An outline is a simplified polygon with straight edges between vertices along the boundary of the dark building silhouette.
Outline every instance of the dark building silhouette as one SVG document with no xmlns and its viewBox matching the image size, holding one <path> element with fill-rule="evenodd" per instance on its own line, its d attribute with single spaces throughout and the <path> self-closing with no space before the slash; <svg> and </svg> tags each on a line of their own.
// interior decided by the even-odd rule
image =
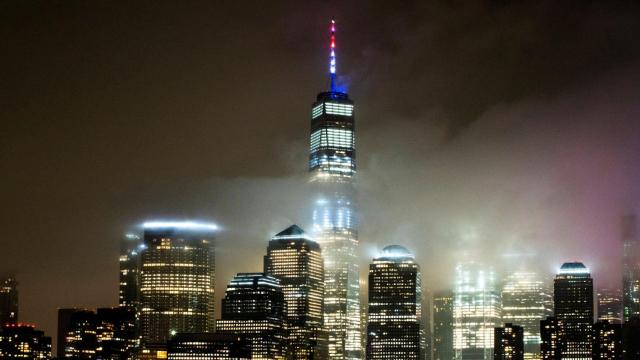
<svg viewBox="0 0 640 360">
<path fill-rule="evenodd" d="M 58 352 L 58 358 L 63 357 L 77 359 L 103 359 L 116 360 L 131 359 L 139 347 L 139 339 L 136 333 L 136 314 L 134 309 L 126 307 L 116 308 L 99 308 L 96 312 L 82 309 L 59 309 L 58 334 L 59 345 Z"/>
<path fill-rule="evenodd" d="M 238 273 L 229 284 L 222 302 L 221 318 L 217 323 L 217 332 L 222 333 L 233 334 L 241 336 L 249 341 L 251 349 L 252 359 L 284 359 L 287 339 L 285 313 L 286 309 L 285 298 L 278 279 L 261 273 Z"/>
<path fill-rule="evenodd" d="M 625 321 L 634 316 L 640 316 L 640 241 L 638 237 L 637 219 L 635 215 L 628 215 L 623 218 L 622 230 L 623 250 L 623 316 Z"/>
<path fill-rule="evenodd" d="M 622 324 L 613 324 L 606 320 L 597 321 L 593 326 L 593 344 L 592 348 L 594 360 L 620 360 L 623 358 L 622 337 Z"/>
<path fill-rule="evenodd" d="M 504 327 L 496 327 L 494 333 L 494 360 L 524 360 L 524 330 L 522 326 L 514 325 L 510 323 L 506 323 Z"/>
<path fill-rule="evenodd" d="M 319 244 L 312 239 L 299 226 L 293 225 L 272 237 L 268 244 L 267 253 L 264 259 L 264 273 L 279 279 L 287 305 L 286 316 L 289 328 L 288 358 L 292 359 L 325 358 L 327 353 L 326 340 L 322 327 L 323 321 L 323 305 L 324 283 L 323 260 Z"/>
<path fill-rule="evenodd" d="M 422 291 L 421 276 L 419 266 L 414 260 L 414 255 L 402 246 L 392 245 L 384 248 L 382 254 L 374 259 L 369 268 L 367 335 L 366 358 L 371 360 L 376 359 L 423 359 L 425 347 L 421 305 L 422 301 Z"/>
<path fill-rule="evenodd" d="M 141 252 L 140 289 L 140 329 L 143 345 L 165 343 L 172 334 L 183 332 L 208 332 L 214 330 L 214 239 L 215 225 L 191 222 L 148 222 L 144 225 L 144 244 Z"/>
<path fill-rule="evenodd" d="M 622 330 L 623 356 L 623 359 L 628 360 L 634 359 L 635 360 L 640 359 L 640 317 L 631 316 L 623 325 Z"/>
<path fill-rule="evenodd" d="M 541 341 L 540 350 L 543 360 L 561 360 L 560 341 L 560 327 L 555 317 L 547 317 L 547 319 L 540 321 L 540 327 Z"/>
<path fill-rule="evenodd" d="M 44 335 L 43 331 L 36 330 L 35 326 L 17 323 L 8 323 L 3 326 L 0 332 L 0 359 L 51 359 L 51 338 Z"/>
<path fill-rule="evenodd" d="M 120 275 L 119 282 L 119 307 L 129 307 L 135 309 L 139 309 L 139 274 L 140 276 L 139 266 L 140 256 L 139 256 L 141 241 L 140 236 L 130 233 L 124 236 L 121 243 L 121 250 L 119 260 Z"/>
<path fill-rule="evenodd" d="M 588 269 L 580 262 L 571 262 L 563 264 L 554 281 L 554 299 L 555 317 L 558 322 L 560 333 L 560 350 L 562 358 L 581 359 L 591 359 L 592 353 L 592 325 L 594 320 L 593 311 L 593 282 Z"/>
<path fill-rule="evenodd" d="M 251 350 L 249 341 L 240 336 L 228 334 L 210 333 L 185 333 L 183 334 L 177 334 L 170 339 L 167 344 L 167 358 L 170 360 L 203 360 L 232 359 L 239 360 L 252 359 Z"/>
<path fill-rule="evenodd" d="M 454 360 L 453 337 L 453 292 L 449 292 L 436 294 L 433 298 L 433 360 Z"/>
<path fill-rule="evenodd" d="M 0 326 L 9 323 L 16 323 L 18 320 L 19 305 L 18 296 L 17 283 L 14 276 L 7 276 L 9 277 L 0 278 Z"/>
</svg>

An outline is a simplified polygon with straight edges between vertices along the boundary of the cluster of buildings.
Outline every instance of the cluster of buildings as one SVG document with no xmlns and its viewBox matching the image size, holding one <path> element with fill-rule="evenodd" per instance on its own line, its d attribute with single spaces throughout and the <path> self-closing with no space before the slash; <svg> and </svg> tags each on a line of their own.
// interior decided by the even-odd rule
<svg viewBox="0 0 640 360">
<path fill-rule="evenodd" d="M 311 110 L 309 162 L 310 181 L 315 193 L 310 233 L 293 224 L 268 240 L 261 272 L 239 272 L 228 284 L 219 309 L 215 305 L 215 224 L 186 221 L 149 221 L 139 231 L 125 236 L 120 257 L 119 307 L 91 310 L 76 308 L 59 309 L 56 354 L 59 359 L 329 359 L 352 360 L 370 359 L 473 360 L 505 359 L 640 359 L 640 247 L 633 217 L 625 225 L 623 291 L 602 290 L 594 302 L 593 280 L 586 266 L 574 261 L 561 266 L 551 286 L 534 271 L 516 271 L 500 278 L 491 268 L 471 261 L 456 266 L 454 289 L 432 295 L 425 291 L 420 268 L 413 253 L 400 245 L 389 245 L 369 262 L 366 303 L 360 297 L 358 228 L 355 195 L 356 168 L 354 102 L 337 85 L 335 24 L 332 20 L 330 51 L 330 91 L 319 93 Z M 51 339 L 31 325 L 18 323 L 17 285 L 12 277 L 0 283 L 0 321 L 5 324 L 0 332 L 0 358 L 51 359 L 52 353 Z"/>
</svg>

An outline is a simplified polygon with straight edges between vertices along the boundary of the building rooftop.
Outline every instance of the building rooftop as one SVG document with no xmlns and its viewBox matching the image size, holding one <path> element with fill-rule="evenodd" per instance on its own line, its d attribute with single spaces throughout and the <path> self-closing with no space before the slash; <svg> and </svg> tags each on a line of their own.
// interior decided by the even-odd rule
<svg viewBox="0 0 640 360">
<path fill-rule="evenodd" d="M 284 230 L 278 233 L 272 237 L 273 240 L 290 239 L 298 239 L 300 238 L 309 240 L 313 240 L 304 230 L 297 225 L 293 224 Z"/>
<path fill-rule="evenodd" d="M 563 264 L 558 272 L 558 275 L 587 275 L 589 274 L 589 270 L 583 263 L 579 262 L 568 262 Z"/>
</svg>

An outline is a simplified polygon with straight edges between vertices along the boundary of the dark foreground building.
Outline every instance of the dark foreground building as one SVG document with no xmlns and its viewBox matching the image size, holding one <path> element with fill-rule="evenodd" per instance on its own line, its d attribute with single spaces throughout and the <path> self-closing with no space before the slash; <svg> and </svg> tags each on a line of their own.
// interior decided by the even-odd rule
<svg viewBox="0 0 640 360">
<path fill-rule="evenodd" d="M 496 327 L 494 333 L 494 360 L 524 360 L 524 332 L 523 327 L 509 323 L 506 323 L 504 327 Z"/>
<path fill-rule="evenodd" d="M 250 344 L 248 340 L 236 335 L 212 333 L 187 333 L 174 335 L 168 342 L 167 347 L 167 358 L 170 360 L 201 360 L 234 359 L 239 360 L 252 359 Z"/>
<path fill-rule="evenodd" d="M 0 326 L 9 323 L 16 323 L 18 320 L 18 312 L 19 308 L 18 297 L 17 283 L 14 276 L 9 276 L 4 278 L 0 278 Z"/>
<path fill-rule="evenodd" d="M 450 292 L 436 294 L 433 298 L 433 360 L 453 360 L 454 356 L 453 341 L 453 293 Z"/>
<path fill-rule="evenodd" d="M 250 343 L 252 358 L 257 359 L 284 359 L 285 355 L 287 338 L 286 329 L 285 310 L 286 306 L 283 292 L 278 279 L 259 273 L 238 273 L 228 285 L 225 296 L 222 300 L 221 318 L 217 323 L 217 331 L 221 333 L 232 334 L 244 337 Z"/>
<path fill-rule="evenodd" d="M 606 320 L 602 320 L 595 323 L 593 327 L 593 344 L 592 348 L 594 360 L 620 360 L 623 358 L 622 337 L 622 328 L 621 324 L 613 324 Z"/>
<path fill-rule="evenodd" d="M 385 247 L 381 255 L 373 260 L 369 270 L 369 287 L 366 358 L 371 360 L 376 359 L 422 359 L 424 355 L 424 340 L 423 336 L 421 302 L 422 304 L 421 276 L 419 266 L 414 260 L 414 256 L 405 247 L 394 245 Z"/>
<path fill-rule="evenodd" d="M 36 330 L 34 326 L 23 324 L 5 324 L 0 332 L 0 359 L 51 359 L 51 338 L 44 335 L 43 331 Z"/>
</svg>

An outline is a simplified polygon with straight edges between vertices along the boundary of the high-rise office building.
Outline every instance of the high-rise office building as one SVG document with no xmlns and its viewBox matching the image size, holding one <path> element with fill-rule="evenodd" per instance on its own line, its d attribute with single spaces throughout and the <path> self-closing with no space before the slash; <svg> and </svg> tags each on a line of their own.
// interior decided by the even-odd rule
<svg viewBox="0 0 640 360">
<path fill-rule="evenodd" d="M 339 89 L 336 83 L 336 54 L 335 23 L 332 19 L 331 28 L 330 59 L 330 90 L 317 95 L 317 101 L 312 105 L 311 118 L 309 171 L 315 194 L 313 214 L 313 236 L 321 245 L 325 263 L 325 282 L 324 325 L 328 332 L 328 342 L 329 356 L 333 359 L 361 359 L 361 335 L 358 258 L 358 234 L 356 216 L 355 191 L 355 179 L 356 169 L 354 105 L 347 94 Z"/>
<path fill-rule="evenodd" d="M 168 341 L 166 353 L 163 353 L 162 358 L 170 360 L 227 360 L 231 359 L 236 360 L 247 360 L 252 359 L 250 343 L 247 339 L 237 335 L 213 333 L 177 333 Z"/>
<path fill-rule="evenodd" d="M 507 323 L 502 327 L 496 327 L 494 331 L 494 360 L 524 360 L 524 331 L 523 327 L 509 323 Z"/>
<path fill-rule="evenodd" d="M 44 335 L 43 331 L 36 330 L 35 326 L 17 323 L 6 323 L 0 331 L 0 359 L 51 359 L 51 338 Z"/>
<path fill-rule="evenodd" d="M 0 279 L 0 326 L 9 323 L 16 323 L 18 320 L 18 308 L 19 310 L 18 296 L 17 283 L 14 276 L 8 276 Z"/>
<path fill-rule="evenodd" d="M 285 317 L 286 305 L 284 295 L 278 279 L 261 273 L 238 273 L 229 284 L 222 302 L 221 313 L 221 318 L 217 323 L 217 332 L 238 335 L 247 339 L 250 343 L 252 359 L 285 359 L 287 333 L 287 326 Z"/>
<path fill-rule="evenodd" d="M 618 324 L 622 323 L 623 315 L 622 292 L 617 289 L 600 289 L 597 293 L 597 316 L 598 320 L 605 320 L 612 324 Z"/>
<path fill-rule="evenodd" d="M 293 225 L 272 237 L 267 248 L 267 253 L 264 259 L 264 273 L 279 279 L 287 305 L 286 316 L 289 328 L 288 359 L 320 359 L 326 357 L 326 339 L 323 327 L 323 304 L 324 282 L 323 260 L 320 245 L 311 238 L 297 225 Z"/>
<path fill-rule="evenodd" d="M 456 285 L 454 295 L 454 344 L 455 360 L 488 360 L 493 358 L 494 334 L 494 328 L 499 326 L 501 322 L 501 296 L 497 286 L 495 272 L 491 269 L 476 263 L 464 263 L 456 266 Z"/>
<path fill-rule="evenodd" d="M 547 317 L 546 319 L 540 321 L 541 347 L 541 356 L 543 360 L 561 360 L 560 339 L 560 330 L 558 322 L 555 317 Z"/>
<path fill-rule="evenodd" d="M 560 335 L 560 350 L 562 359 L 591 359 L 592 341 L 592 325 L 594 320 L 593 281 L 587 268 L 581 262 L 569 262 L 562 265 L 554 281 L 554 299 L 555 317 L 558 322 Z"/>
<path fill-rule="evenodd" d="M 453 335 L 453 292 L 448 291 L 448 292 L 439 293 L 434 295 L 433 300 L 433 360 L 454 360 Z"/>
<path fill-rule="evenodd" d="M 524 359 L 540 359 L 540 320 L 543 320 L 553 314 L 553 301 L 552 294 L 548 286 L 540 279 L 536 273 L 528 271 L 516 271 L 507 276 L 504 283 L 502 293 L 502 322 L 517 324 L 522 327 L 524 332 Z"/>
<path fill-rule="evenodd" d="M 188 222 L 149 222 L 144 224 L 144 244 L 141 253 L 140 290 L 140 324 L 143 345 L 165 343 L 172 334 L 183 332 L 206 332 L 214 330 L 214 236 L 216 226 L 211 224 Z"/>
<path fill-rule="evenodd" d="M 637 219 L 635 215 L 628 215 L 623 218 L 622 230 L 623 250 L 623 312 L 624 322 L 635 316 L 640 316 L 640 242 L 637 225 Z"/>
<path fill-rule="evenodd" d="M 632 317 L 623 324 L 622 331 L 623 357 L 624 360 L 635 360 L 640 359 L 640 317 Z"/>
<path fill-rule="evenodd" d="M 121 241 L 121 250 L 119 260 L 120 275 L 119 288 L 119 305 L 122 307 L 130 307 L 135 309 L 139 309 L 139 254 L 141 242 L 140 236 L 132 233 L 127 233 Z"/>
<path fill-rule="evenodd" d="M 422 322 L 422 286 L 420 268 L 414 259 L 414 255 L 402 246 L 393 245 L 385 247 L 380 255 L 374 259 L 369 268 L 369 275 L 366 359 L 424 359 L 425 344 L 424 329 Z"/>
<path fill-rule="evenodd" d="M 623 356 L 622 339 L 622 326 L 620 323 L 614 324 L 606 320 L 600 320 L 593 325 L 593 343 L 592 347 L 593 355 L 592 359 L 597 360 L 622 360 Z"/>
<path fill-rule="evenodd" d="M 82 309 L 59 309 L 59 343 L 58 358 L 89 359 L 101 359 L 118 360 L 131 359 L 139 347 L 139 339 L 136 333 L 136 314 L 134 309 L 127 307 L 118 307 L 114 308 L 99 308 L 96 312 Z"/>
</svg>

